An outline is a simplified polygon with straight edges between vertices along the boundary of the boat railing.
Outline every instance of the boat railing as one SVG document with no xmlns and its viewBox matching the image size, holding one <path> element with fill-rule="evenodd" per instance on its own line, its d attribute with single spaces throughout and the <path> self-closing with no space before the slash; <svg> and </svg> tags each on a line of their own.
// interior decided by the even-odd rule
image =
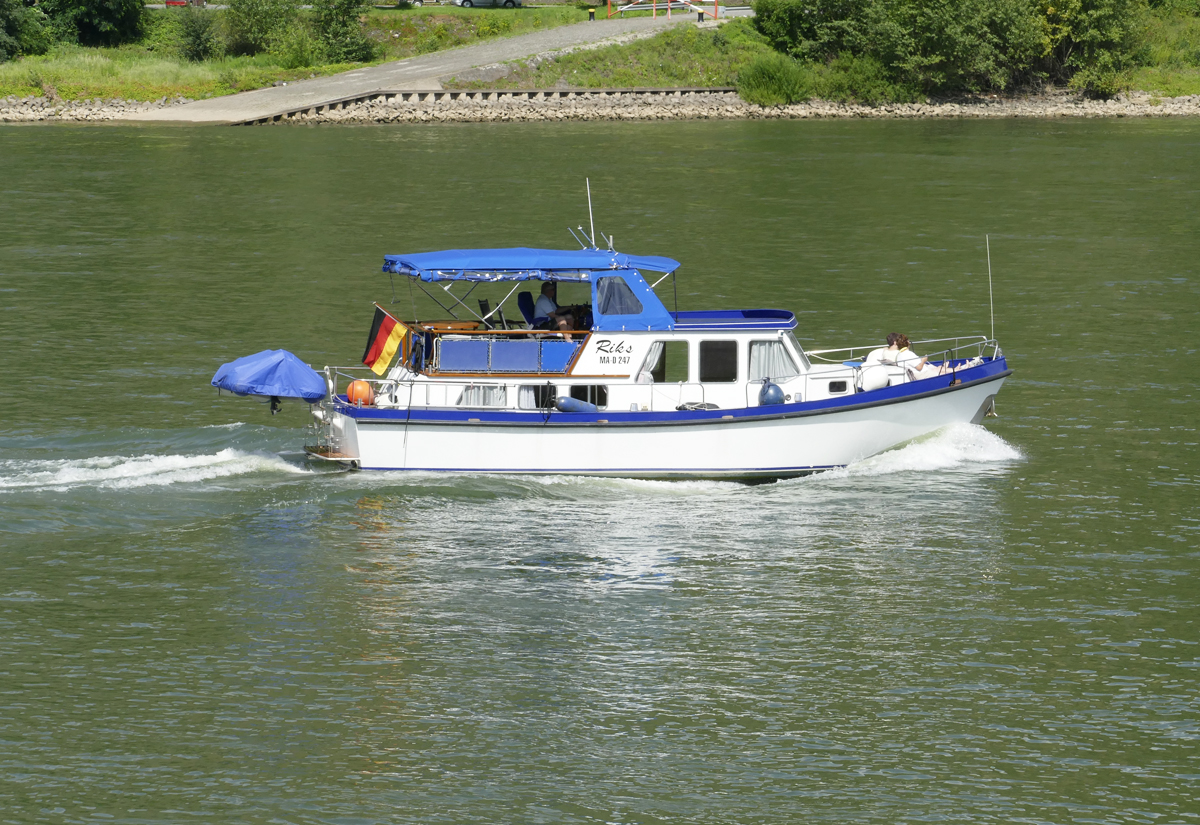
<svg viewBox="0 0 1200 825">
<path fill-rule="evenodd" d="M 992 358 L 1000 356 L 1001 351 L 996 340 L 981 335 L 977 336 L 930 339 L 910 342 L 914 351 L 918 350 L 931 361 L 956 360 L 974 357 L 986 357 L 990 347 Z M 879 342 L 870 345 L 818 350 L 805 350 L 806 355 L 812 360 L 824 363 L 841 363 L 851 367 L 853 361 L 861 361 L 870 352 L 880 348 Z"/>
<path fill-rule="evenodd" d="M 541 409 L 536 404 L 526 407 L 519 404 L 512 388 L 508 387 L 503 374 L 467 380 L 427 381 L 415 381 L 416 374 L 409 373 L 410 379 L 378 377 L 365 367 L 326 367 L 327 405 L 334 406 L 348 405 L 357 407 L 370 406 L 381 408 L 416 407 L 500 409 L 517 407 L 523 409 Z M 345 396 L 350 384 L 355 381 L 367 383 L 371 389 L 369 405 L 359 400 L 351 401 Z M 530 376 L 526 382 L 540 389 L 546 383 Z M 522 385 L 520 392 L 528 388 Z"/>
</svg>

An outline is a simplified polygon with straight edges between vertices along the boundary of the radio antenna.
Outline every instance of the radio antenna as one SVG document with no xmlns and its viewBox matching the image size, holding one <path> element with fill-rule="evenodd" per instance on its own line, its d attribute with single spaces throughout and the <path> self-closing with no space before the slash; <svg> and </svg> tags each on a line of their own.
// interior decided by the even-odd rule
<svg viewBox="0 0 1200 825">
<path fill-rule="evenodd" d="M 985 234 L 985 242 L 987 253 L 988 272 L 989 282 L 989 310 L 991 325 L 991 339 L 995 342 L 994 325 L 994 309 L 992 283 L 992 270 L 990 258 L 990 236 Z"/>
<path fill-rule="evenodd" d="M 594 225 L 593 213 L 590 192 L 590 179 L 584 178 L 587 186 L 587 195 L 589 211 L 589 220 L 591 231 L 592 248 L 597 248 L 595 241 L 596 235 Z"/>
</svg>

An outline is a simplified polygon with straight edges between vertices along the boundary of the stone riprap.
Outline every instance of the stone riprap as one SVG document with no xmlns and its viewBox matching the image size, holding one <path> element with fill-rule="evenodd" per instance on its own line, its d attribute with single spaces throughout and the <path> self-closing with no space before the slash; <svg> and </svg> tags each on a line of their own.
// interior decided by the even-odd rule
<svg viewBox="0 0 1200 825">
<path fill-rule="evenodd" d="M 1107 101 L 1089 100 L 1073 95 L 1058 94 L 1018 99 L 983 99 L 967 102 L 865 105 L 815 101 L 788 106 L 764 107 L 746 103 L 734 93 L 693 93 L 684 95 L 634 94 L 615 96 L 582 92 L 570 97 L 531 99 L 504 96 L 499 98 L 413 101 L 375 99 L 317 113 L 299 114 L 276 123 L 369 123 L 611 120 L 867 118 L 1164 117 L 1200 115 L 1200 95 L 1177 98 L 1152 98 L 1148 95 L 1126 96 Z"/>
<path fill-rule="evenodd" d="M 131 101 L 116 99 L 88 99 L 76 101 L 69 101 L 43 96 L 20 98 L 12 96 L 0 99 L 0 122 L 68 121 L 72 122 L 105 121 L 124 118 L 131 113 L 151 111 L 192 102 L 185 97 L 163 98 L 151 102 Z"/>
<path fill-rule="evenodd" d="M 868 105 L 815 101 L 787 106 L 763 107 L 746 103 L 733 93 L 647 94 L 610 95 L 581 91 L 567 97 L 536 99 L 508 96 L 429 100 L 376 99 L 316 113 L 299 114 L 276 122 L 281 123 L 372 123 L 627 120 L 864 118 L 1171 117 L 1200 115 L 1200 95 L 1158 99 L 1142 92 L 1106 100 L 1091 100 L 1063 92 L 1024 98 L 984 98 L 967 101 Z M 60 101 L 44 97 L 0 98 L 0 121 L 101 121 L 125 118 L 130 112 L 160 109 L 187 102 L 184 98 L 158 100 L 150 103 L 115 100 Z"/>
</svg>

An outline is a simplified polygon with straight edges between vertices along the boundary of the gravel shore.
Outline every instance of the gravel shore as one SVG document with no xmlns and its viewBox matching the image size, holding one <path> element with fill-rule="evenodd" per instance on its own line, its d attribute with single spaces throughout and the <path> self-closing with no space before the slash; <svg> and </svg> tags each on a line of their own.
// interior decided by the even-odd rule
<svg viewBox="0 0 1200 825">
<path fill-rule="evenodd" d="M 1200 95 L 1172 98 L 1156 98 L 1144 93 L 1134 93 L 1106 101 L 1086 99 L 1063 91 L 1025 98 L 983 98 L 964 101 L 905 104 L 861 105 L 817 101 L 781 107 L 762 107 L 746 103 L 733 93 L 695 93 L 683 95 L 641 94 L 613 96 L 580 91 L 572 96 L 546 99 L 482 96 L 478 99 L 407 101 L 378 99 L 318 113 L 300 114 L 278 123 L 382 123 L 605 120 L 762 119 L 855 118 L 928 118 L 1179 117 L 1200 115 Z M 160 109 L 188 101 L 182 98 L 145 103 L 116 100 L 57 101 L 44 97 L 0 98 L 0 122 L 33 121 L 100 121 L 116 119 L 132 111 Z"/>
<path fill-rule="evenodd" d="M 118 99 L 89 99 L 77 101 L 69 101 L 43 96 L 21 98 L 10 96 L 0 99 L 0 122 L 36 122 L 40 121 L 77 122 L 114 120 L 132 112 L 142 112 L 165 108 L 192 101 L 184 97 L 165 98 L 150 102 L 130 101 Z"/>
</svg>

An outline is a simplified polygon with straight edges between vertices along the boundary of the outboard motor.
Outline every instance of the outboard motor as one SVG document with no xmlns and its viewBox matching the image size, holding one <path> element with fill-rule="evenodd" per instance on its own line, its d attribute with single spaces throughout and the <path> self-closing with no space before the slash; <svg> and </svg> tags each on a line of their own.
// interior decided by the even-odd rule
<svg viewBox="0 0 1200 825">
<path fill-rule="evenodd" d="M 785 403 L 785 397 L 782 389 L 767 378 L 764 382 L 760 390 L 759 397 L 759 406 L 777 405 Z"/>
</svg>

